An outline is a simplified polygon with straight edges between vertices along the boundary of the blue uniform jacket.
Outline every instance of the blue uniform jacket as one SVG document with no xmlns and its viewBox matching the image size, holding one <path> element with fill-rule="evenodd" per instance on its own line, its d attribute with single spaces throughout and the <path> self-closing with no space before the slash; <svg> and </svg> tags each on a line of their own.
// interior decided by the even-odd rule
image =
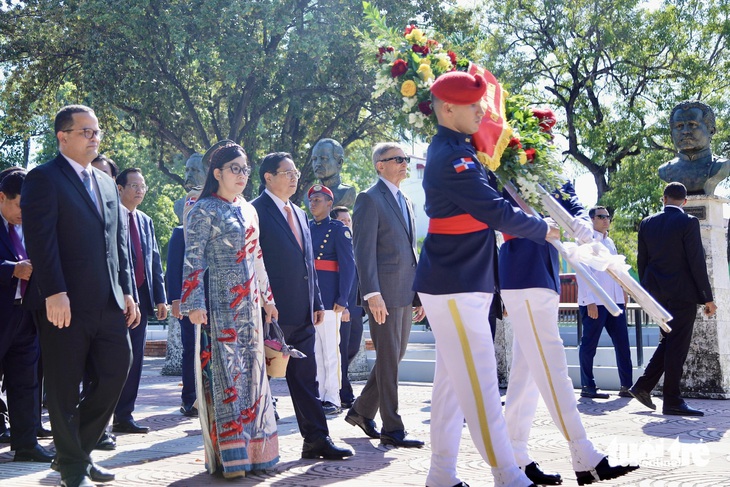
<svg viewBox="0 0 730 487">
<path fill-rule="evenodd" d="M 437 295 L 455 293 L 478 292 L 493 293 L 495 288 L 494 268 L 495 264 L 495 229 L 528 238 L 544 246 L 548 226 L 542 219 L 530 216 L 514 208 L 489 184 L 487 172 L 478 161 L 470 136 L 440 126 L 428 149 L 423 185 L 426 198 L 425 211 L 429 218 L 444 218 L 467 214 L 488 225 L 488 229 L 457 235 L 434 234 L 429 233 L 424 241 L 413 287 L 414 291 Z"/>
<path fill-rule="evenodd" d="M 499 277 L 501 289 L 509 290 L 533 288 L 544 288 L 553 290 L 560 294 L 559 265 L 559 253 L 552 245 L 538 245 L 531 241 L 523 238 L 515 238 L 504 242 L 499 251 Z M 573 217 L 588 218 L 588 213 L 578 200 L 571 182 L 566 182 L 561 188 L 561 192 L 555 192 L 556 199 Z"/>
<path fill-rule="evenodd" d="M 337 261 L 340 271 L 316 270 L 318 283 L 323 304 L 326 310 L 332 310 L 335 304 L 348 307 L 348 299 L 352 285 L 354 281 L 355 267 L 351 232 L 343 223 L 328 216 L 319 222 L 309 220 L 316 269 L 318 260 Z"/>
</svg>

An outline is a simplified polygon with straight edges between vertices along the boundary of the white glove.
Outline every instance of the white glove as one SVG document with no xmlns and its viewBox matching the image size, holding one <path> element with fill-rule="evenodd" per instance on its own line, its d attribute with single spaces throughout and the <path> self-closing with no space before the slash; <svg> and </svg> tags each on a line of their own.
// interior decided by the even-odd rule
<svg viewBox="0 0 730 487">
<path fill-rule="evenodd" d="M 580 218 L 573 218 L 571 225 L 571 230 L 574 238 L 581 244 L 586 243 L 593 241 L 593 237 L 594 231 L 592 224 L 588 221 Z"/>
</svg>

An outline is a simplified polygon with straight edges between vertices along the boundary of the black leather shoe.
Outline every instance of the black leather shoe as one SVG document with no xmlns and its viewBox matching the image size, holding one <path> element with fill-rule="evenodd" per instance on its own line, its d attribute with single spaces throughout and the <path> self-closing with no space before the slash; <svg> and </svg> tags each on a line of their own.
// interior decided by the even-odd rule
<svg viewBox="0 0 730 487">
<path fill-rule="evenodd" d="M 198 417 L 199 413 L 197 408 L 193 406 L 187 407 L 183 404 L 180 408 L 180 411 L 184 416 L 189 417 Z"/>
<path fill-rule="evenodd" d="M 656 410 L 656 406 L 653 403 L 649 392 L 639 388 L 634 385 L 629 389 L 629 393 L 643 405 L 653 410 Z"/>
<path fill-rule="evenodd" d="M 693 408 L 689 406 L 684 402 L 677 406 L 664 406 L 662 413 L 665 415 L 688 416 L 704 416 L 704 413 L 701 411 Z"/>
<path fill-rule="evenodd" d="M 322 403 L 323 412 L 324 412 L 326 416 L 330 416 L 337 415 L 341 413 L 341 408 L 333 403 L 328 401 Z"/>
<path fill-rule="evenodd" d="M 9 429 L 1 433 L 0 434 L 0 444 L 4 444 L 11 443 L 11 434 Z"/>
<path fill-rule="evenodd" d="M 411 448 L 420 448 L 424 446 L 424 442 L 409 436 L 406 431 L 397 431 L 385 432 L 381 431 L 380 438 L 382 444 L 386 445 L 390 445 L 398 447 Z"/>
<path fill-rule="evenodd" d="M 53 436 L 52 431 L 41 426 L 37 430 L 37 438 L 49 438 Z"/>
<path fill-rule="evenodd" d="M 547 473 L 541 470 L 539 466 L 536 462 L 532 462 L 523 468 L 522 469 L 526 475 L 534 484 L 543 485 L 562 485 L 562 478 L 560 474 L 554 473 Z"/>
<path fill-rule="evenodd" d="M 639 465 L 622 465 L 612 466 L 609 464 L 608 457 L 604 457 L 591 471 L 576 472 L 576 474 L 578 485 L 584 485 L 591 484 L 598 481 L 618 478 L 626 474 L 639 468 Z"/>
<path fill-rule="evenodd" d="M 19 462 L 37 462 L 48 463 L 52 462 L 54 455 L 49 452 L 37 443 L 34 447 L 30 448 L 19 449 L 15 451 L 14 461 Z"/>
<path fill-rule="evenodd" d="M 132 419 L 130 420 L 113 424 L 112 430 L 113 432 L 122 433 L 145 434 L 149 432 L 149 427 L 142 426 L 137 423 Z"/>
<path fill-rule="evenodd" d="M 95 485 L 87 475 L 80 475 L 76 476 L 70 476 L 62 479 L 60 485 L 62 487 L 95 487 Z"/>
<path fill-rule="evenodd" d="M 369 419 L 357 413 L 354 409 L 350 408 L 344 420 L 351 425 L 360 427 L 367 436 L 374 439 L 380 439 L 381 435 L 377 429 L 376 424 L 373 419 Z"/>
<path fill-rule="evenodd" d="M 111 471 L 99 465 L 92 463 L 89 468 L 89 476 L 93 482 L 107 482 L 115 480 L 115 474 Z"/>
<path fill-rule="evenodd" d="M 341 408 L 344 409 L 350 409 L 352 406 L 354 402 L 355 401 L 341 401 Z"/>
<path fill-rule="evenodd" d="M 99 450 L 111 451 L 116 449 L 116 437 L 108 432 L 104 432 L 98 441 L 94 449 Z"/>
<path fill-rule="evenodd" d="M 330 437 L 326 436 L 318 439 L 313 442 L 309 443 L 305 441 L 303 445 L 302 456 L 303 459 L 314 459 L 321 458 L 333 460 L 339 460 L 353 455 L 353 451 L 349 449 L 337 447 L 332 441 Z"/>
<path fill-rule="evenodd" d="M 620 386 L 620 391 L 619 389 L 618 395 L 619 397 L 628 398 L 633 398 L 633 396 L 629 390 L 629 388 L 625 386 Z"/>
<path fill-rule="evenodd" d="M 587 398 L 598 399 L 607 399 L 611 396 L 606 393 L 599 393 L 597 388 L 593 388 L 583 387 L 581 393 L 581 397 Z"/>
</svg>

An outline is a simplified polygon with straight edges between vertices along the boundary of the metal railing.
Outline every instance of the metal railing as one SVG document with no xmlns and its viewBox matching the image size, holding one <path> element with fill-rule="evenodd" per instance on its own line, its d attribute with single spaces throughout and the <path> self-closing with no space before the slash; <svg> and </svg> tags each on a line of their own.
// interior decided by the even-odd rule
<svg viewBox="0 0 730 487">
<path fill-rule="evenodd" d="M 644 362 L 643 349 L 643 336 L 642 329 L 647 326 L 658 326 L 643 310 L 639 304 L 630 302 L 626 306 L 627 323 L 629 327 L 634 327 L 635 331 L 637 362 L 637 366 L 643 366 Z M 575 346 L 579 346 L 582 336 L 582 322 L 579 310 L 579 305 L 576 303 L 560 303 L 558 321 L 559 325 L 568 326 L 575 324 L 576 328 L 576 342 Z"/>
</svg>

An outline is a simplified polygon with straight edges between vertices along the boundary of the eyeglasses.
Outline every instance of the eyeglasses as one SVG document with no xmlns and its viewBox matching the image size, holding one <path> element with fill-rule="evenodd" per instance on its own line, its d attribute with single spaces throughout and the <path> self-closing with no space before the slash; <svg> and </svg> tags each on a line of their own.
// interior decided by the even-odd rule
<svg viewBox="0 0 730 487">
<path fill-rule="evenodd" d="M 228 169 L 235 175 L 243 174 L 245 176 L 249 176 L 251 172 L 251 167 L 249 166 L 241 166 L 237 164 L 233 164 L 222 168 L 224 169 Z"/>
<path fill-rule="evenodd" d="M 130 183 L 125 186 L 130 187 L 136 192 L 139 191 L 144 192 L 142 193 L 147 192 L 148 188 L 149 187 L 143 184 L 141 185 L 137 183 Z"/>
<path fill-rule="evenodd" d="M 71 129 L 61 131 L 63 132 L 71 132 L 79 130 L 83 132 L 83 136 L 87 139 L 91 139 L 96 136 L 99 140 L 102 140 L 104 136 L 104 130 L 97 130 L 86 128 L 82 129 Z"/>
<path fill-rule="evenodd" d="M 397 163 L 398 164 L 402 164 L 406 163 L 406 164 L 410 163 L 410 157 L 395 156 L 390 158 L 384 159 L 379 160 L 378 162 L 386 162 L 393 161 Z"/>
<path fill-rule="evenodd" d="M 609 215 L 597 214 L 593 217 L 603 220 L 610 220 L 613 218 Z"/>
<path fill-rule="evenodd" d="M 291 180 L 298 179 L 300 178 L 301 174 L 298 170 L 290 170 L 288 171 L 278 171 L 277 170 L 276 175 L 286 175 L 287 178 Z"/>
</svg>

